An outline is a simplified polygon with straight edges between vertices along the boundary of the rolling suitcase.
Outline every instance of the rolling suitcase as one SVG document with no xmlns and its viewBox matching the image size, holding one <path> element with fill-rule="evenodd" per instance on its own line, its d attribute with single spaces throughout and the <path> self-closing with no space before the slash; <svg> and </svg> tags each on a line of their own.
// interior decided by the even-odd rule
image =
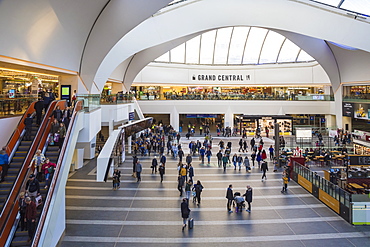
<svg viewBox="0 0 370 247">
<path fill-rule="evenodd" d="M 193 228 L 194 224 L 194 219 L 192 218 L 191 217 L 188 221 L 188 228 L 191 229 Z"/>
</svg>

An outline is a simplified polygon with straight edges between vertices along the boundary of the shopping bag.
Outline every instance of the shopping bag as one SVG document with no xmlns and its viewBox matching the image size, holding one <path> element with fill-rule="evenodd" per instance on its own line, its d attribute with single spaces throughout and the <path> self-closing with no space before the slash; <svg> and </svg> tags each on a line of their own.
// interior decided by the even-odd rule
<svg viewBox="0 0 370 247">
<path fill-rule="evenodd" d="M 59 142 L 59 134 L 54 134 L 54 142 Z"/>
<path fill-rule="evenodd" d="M 42 203 L 42 197 L 43 196 L 39 195 L 35 198 L 36 207 L 39 207 Z"/>
</svg>

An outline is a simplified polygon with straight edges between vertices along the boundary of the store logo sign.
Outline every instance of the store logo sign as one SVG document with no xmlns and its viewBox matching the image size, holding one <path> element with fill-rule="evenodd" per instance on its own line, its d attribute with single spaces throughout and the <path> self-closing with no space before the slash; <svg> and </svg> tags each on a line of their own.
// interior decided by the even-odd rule
<svg viewBox="0 0 370 247">
<path fill-rule="evenodd" d="M 247 75 L 240 75 L 242 74 L 237 75 L 219 74 L 220 75 L 210 74 L 201 74 L 197 75 L 193 75 L 192 77 L 192 80 L 203 81 L 247 81 L 251 80 L 251 78 L 249 74 Z"/>
</svg>

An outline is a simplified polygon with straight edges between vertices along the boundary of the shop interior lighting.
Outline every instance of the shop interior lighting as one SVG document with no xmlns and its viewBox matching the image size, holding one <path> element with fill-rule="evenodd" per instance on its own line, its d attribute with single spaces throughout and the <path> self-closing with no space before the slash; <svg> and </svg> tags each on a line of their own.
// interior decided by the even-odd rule
<svg viewBox="0 0 370 247">
<path fill-rule="evenodd" d="M 55 75 L 42 73 L 27 71 L 13 69 L 5 68 L 0 67 L 0 70 L 8 71 L 13 72 L 17 72 L 29 74 L 36 75 L 40 75 L 47 76 L 57 78 L 60 76 Z"/>
</svg>

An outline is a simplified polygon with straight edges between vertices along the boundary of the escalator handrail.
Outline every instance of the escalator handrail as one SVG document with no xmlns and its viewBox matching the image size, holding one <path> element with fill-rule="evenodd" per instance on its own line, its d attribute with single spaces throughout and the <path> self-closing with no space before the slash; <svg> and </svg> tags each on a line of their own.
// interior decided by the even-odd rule
<svg viewBox="0 0 370 247">
<path fill-rule="evenodd" d="M 10 217 L 16 215 L 14 212 L 19 210 L 15 206 L 17 202 L 18 195 L 22 186 L 26 180 L 26 175 L 29 170 L 28 166 L 31 162 L 37 149 L 40 144 L 41 138 L 47 125 L 50 124 L 50 117 L 49 117 L 52 113 L 57 104 L 57 101 L 53 101 L 50 105 L 40 126 L 31 145 L 27 155 L 24 162 L 23 161 L 22 167 L 18 174 L 18 176 L 6 201 L 0 216 L 0 231 L 1 229 L 0 245 L 1 247 L 5 243 L 6 239 L 9 234 L 14 222 L 15 217 Z"/>
<path fill-rule="evenodd" d="M 38 246 L 39 242 L 44 226 L 46 217 L 48 212 L 52 197 L 55 188 L 55 184 L 58 178 L 61 169 L 61 165 L 63 161 L 65 153 L 66 148 L 68 144 L 71 134 L 72 129 L 78 112 L 83 111 L 83 106 L 82 101 L 77 101 L 75 105 L 74 109 L 69 126 L 68 130 L 67 130 L 64 142 L 62 147 L 60 151 L 54 174 L 52 177 L 47 195 L 44 201 L 44 206 L 39 219 L 37 228 L 35 232 L 34 237 L 32 244 L 32 246 Z"/>
<path fill-rule="evenodd" d="M 25 128 L 24 121 L 27 117 L 28 114 L 32 114 L 35 110 L 34 111 L 34 106 L 36 102 L 36 101 L 31 103 L 27 110 L 20 119 L 16 129 L 15 129 L 6 146 L 6 151 L 8 155 L 10 155 L 17 142 L 21 136 L 21 134 L 24 128 Z"/>
</svg>

